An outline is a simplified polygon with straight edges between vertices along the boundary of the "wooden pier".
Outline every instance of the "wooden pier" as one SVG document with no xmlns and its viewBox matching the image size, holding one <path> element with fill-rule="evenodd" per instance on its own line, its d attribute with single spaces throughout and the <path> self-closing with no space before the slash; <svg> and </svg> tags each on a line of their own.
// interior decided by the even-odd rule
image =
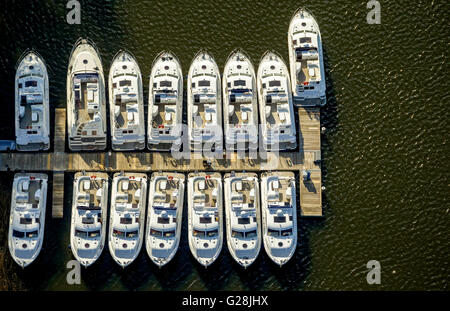
<svg viewBox="0 0 450 311">
<path fill-rule="evenodd" d="M 224 173 L 234 171 L 296 171 L 300 173 L 300 215 L 305 216 L 322 216 L 321 180 L 320 123 L 320 108 L 314 107 L 298 107 L 299 127 L 299 151 L 293 152 L 267 153 L 267 158 L 262 158 L 259 154 L 254 160 L 248 157 L 240 159 L 236 153 L 223 158 L 207 161 L 202 157 L 196 154 L 191 154 L 191 159 L 175 159 L 170 152 L 115 152 L 111 151 L 101 152 L 83 152 L 75 153 L 65 152 L 66 122 L 66 109 L 57 107 L 55 114 L 55 136 L 54 141 L 55 147 L 53 153 L 29 153 L 25 152 L 5 153 L 0 153 L 0 171 L 10 170 L 15 171 L 54 171 L 53 186 L 53 205 L 52 216 L 62 218 L 64 183 L 64 172 L 90 171 L 95 170 L 108 172 L 127 171 L 139 172 L 164 171 L 190 172 L 195 171 L 215 171 Z M 310 180 L 304 182 L 301 174 L 303 170 L 309 171 L 311 176 Z"/>
</svg>

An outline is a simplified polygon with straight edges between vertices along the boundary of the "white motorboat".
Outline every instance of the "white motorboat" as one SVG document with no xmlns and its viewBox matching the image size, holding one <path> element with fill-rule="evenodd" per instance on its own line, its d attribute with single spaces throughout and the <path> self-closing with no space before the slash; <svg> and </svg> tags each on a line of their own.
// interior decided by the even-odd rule
<svg viewBox="0 0 450 311">
<path fill-rule="evenodd" d="M 252 264 L 256 259 L 260 251 L 261 245 L 261 223 L 260 204 L 259 181 L 255 173 L 229 173 L 224 176 L 225 199 L 226 229 L 227 229 L 227 243 L 230 253 L 237 263 L 245 268 Z"/>
<path fill-rule="evenodd" d="M 93 264 L 100 256 L 104 248 L 106 236 L 106 226 L 108 206 L 108 176 L 106 173 L 94 172 L 79 172 L 75 174 L 73 185 L 73 193 L 71 223 L 70 235 L 71 249 L 74 256 L 83 266 L 87 267 Z"/>
<path fill-rule="evenodd" d="M 112 145 L 113 150 L 127 151 L 132 150 L 141 150 L 145 148 L 145 130 L 142 77 L 140 69 L 136 60 L 129 52 L 121 50 L 115 56 L 112 62 L 109 74 L 109 100 L 110 122 Z"/>
<path fill-rule="evenodd" d="M 202 265 L 206 267 L 212 264 L 218 257 L 222 248 L 223 242 L 223 228 L 222 181 L 220 173 L 195 172 L 188 175 L 188 234 L 190 250 L 195 259 Z"/>
<path fill-rule="evenodd" d="M 49 100 L 49 83 L 46 65 L 42 57 L 36 51 L 28 51 L 23 54 L 17 67 L 15 79 L 15 124 L 16 146 L 17 150 L 22 151 L 31 151 L 48 150 L 50 146 L 49 131 L 50 133 Z"/>
<path fill-rule="evenodd" d="M 300 7 L 295 13 L 291 19 L 288 34 L 288 41 L 292 90 L 295 102 L 299 102 L 302 105 L 326 105 L 326 87 L 323 52 L 320 29 L 315 19 L 310 12 Z"/>
<path fill-rule="evenodd" d="M 11 202 L 10 216 L 8 238 L 8 244 L 10 253 L 15 262 L 22 267 L 25 267 L 32 263 L 38 256 L 41 250 L 43 242 L 44 234 L 47 194 L 47 184 L 48 178 L 46 174 L 24 173 L 16 173 L 14 178 Z"/>
<path fill-rule="evenodd" d="M 249 57 L 241 50 L 235 50 L 229 56 L 224 68 L 223 79 L 223 110 L 225 115 L 224 122 L 224 129 L 226 148 L 233 150 L 245 150 L 252 149 L 256 150 L 258 146 L 258 109 L 257 98 L 256 77 L 254 68 Z"/>
<path fill-rule="evenodd" d="M 102 65 L 99 53 L 95 46 L 92 42 L 85 39 L 79 39 L 75 44 L 70 57 L 67 75 L 67 126 L 69 142 L 69 147 L 72 151 L 89 150 L 104 150 L 106 147 L 106 133 L 107 129 L 106 112 L 105 84 Z"/>
<path fill-rule="evenodd" d="M 177 57 L 173 53 L 166 51 L 162 51 L 153 62 L 149 84 L 148 115 L 148 148 L 151 150 L 161 150 L 166 151 L 171 149 L 172 144 L 181 144 L 180 135 L 182 128 L 183 90 L 183 78 L 181 65 Z"/>
<path fill-rule="evenodd" d="M 189 70 L 187 86 L 188 128 L 188 135 L 191 146 L 197 151 L 204 149 L 207 151 L 214 151 L 221 152 L 223 148 L 222 121 L 221 81 L 219 69 L 213 57 L 206 50 L 202 50 L 195 55 Z"/>
<path fill-rule="evenodd" d="M 281 266 L 287 262 L 293 255 L 295 251 L 297 242 L 296 191 L 294 172 L 268 172 L 261 175 L 262 220 L 262 225 L 264 245 L 267 255 L 277 264 Z"/>
<path fill-rule="evenodd" d="M 294 111 L 289 74 L 288 70 L 281 56 L 273 52 L 268 51 L 263 56 L 260 62 L 257 75 L 258 87 L 258 96 L 260 108 L 260 119 L 263 143 L 263 147 L 271 151 L 294 149 L 297 147 Z"/>
<path fill-rule="evenodd" d="M 109 228 L 109 250 L 112 257 L 123 268 L 129 265 L 136 259 L 140 252 L 144 237 L 145 213 L 147 194 L 147 178 L 146 174 L 138 173 L 131 173 L 116 173 L 113 177 L 111 199 L 111 206 Z"/>
<path fill-rule="evenodd" d="M 150 182 L 150 191 L 147 218 L 146 239 L 146 247 L 148 255 L 153 262 L 160 267 L 166 265 L 175 255 L 178 249 L 181 234 L 185 183 L 185 174 L 162 172 L 156 172 L 152 174 Z"/>
</svg>

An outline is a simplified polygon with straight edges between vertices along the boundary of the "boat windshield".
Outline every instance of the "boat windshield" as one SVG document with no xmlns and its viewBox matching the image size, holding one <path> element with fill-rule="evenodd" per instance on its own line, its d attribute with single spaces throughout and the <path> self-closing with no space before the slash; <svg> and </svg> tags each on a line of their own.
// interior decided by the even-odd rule
<svg viewBox="0 0 450 311">
<path fill-rule="evenodd" d="M 238 238 L 242 238 L 244 237 L 244 233 L 239 231 L 232 230 L 232 232 L 231 236 L 234 237 Z"/>
<path fill-rule="evenodd" d="M 133 238 L 138 236 L 138 230 L 134 230 L 136 231 L 131 231 L 126 233 L 126 237 L 129 238 Z"/>
<path fill-rule="evenodd" d="M 160 237 L 162 236 L 162 232 L 158 230 L 152 229 L 150 231 L 150 235 L 156 237 Z"/>
<path fill-rule="evenodd" d="M 267 235 L 269 236 L 278 237 L 280 234 L 281 233 L 277 230 L 268 229 Z"/>
<path fill-rule="evenodd" d="M 25 233 L 21 231 L 13 230 L 13 237 L 20 238 L 24 238 L 25 234 Z"/>
<path fill-rule="evenodd" d="M 250 224 L 250 218 L 248 217 L 239 217 L 238 220 L 238 224 L 244 225 L 249 224 Z"/>
<path fill-rule="evenodd" d="M 249 238 L 253 238 L 257 236 L 257 231 L 255 230 L 250 231 L 246 232 L 246 237 Z"/>
<path fill-rule="evenodd" d="M 34 238 L 38 237 L 38 232 L 36 229 L 35 231 L 27 232 L 26 235 L 27 238 Z"/>
<path fill-rule="evenodd" d="M 246 81 L 244 80 L 235 80 L 234 82 L 234 86 L 246 86 Z"/>
<path fill-rule="evenodd" d="M 80 230 L 76 229 L 75 232 L 75 236 L 78 237 L 85 237 L 87 236 L 87 232 L 85 231 Z"/>
<path fill-rule="evenodd" d="M 214 237 L 218 235 L 218 230 L 216 229 L 214 230 L 206 231 L 207 238 L 208 237 Z"/>
<path fill-rule="evenodd" d="M 282 223 L 286 222 L 286 217 L 284 216 L 274 216 L 274 222 L 277 223 Z"/>
<path fill-rule="evenodd" d="M 203 237 L 205 236 L 205 232 L 203 231 L 199 231 L 194 229 L 193 232 L 193 236 L 198 237 Z"/>
<path fill-rule="evenodd" d="M 232 230 L 232 237 L 241 238 L 253 238 L 257 236 L 257 232 L 256 230 L 252 230 L 247 232 L 243 232 L 234 230 Z"/>
<path fill-rule="evenodd" d="M 125 232 L 117 230 L 113 230 L 113 237 L 123 237 L 125 236 Z"/>
<path fill-rule="evenodd" d="M 100 235 L 100 230 L 94 230 L 96 231 L 92 231 L 88 232 L 88 237 L 99 237 Z"/>
<path fill-rule="evenodd" d="M 269 87 L 279 87 L 281 86 L 281 82 L 278 80 L 271 80 L 273 81 L 269 81 Z"/>
<path fill-rule="evenodd" d="M 292 235 L 292 229 L 285 229 L 287 230 L 282 230 L 281 232 L 281 236 L 288 236 Z"/>
<path fill-rule="evenodd" d="M 175 235 L 175 230 L 170 230 L 172 231 L 166 231 L 163 233 L 164 237 L 174 237 Z"/>
</svg>

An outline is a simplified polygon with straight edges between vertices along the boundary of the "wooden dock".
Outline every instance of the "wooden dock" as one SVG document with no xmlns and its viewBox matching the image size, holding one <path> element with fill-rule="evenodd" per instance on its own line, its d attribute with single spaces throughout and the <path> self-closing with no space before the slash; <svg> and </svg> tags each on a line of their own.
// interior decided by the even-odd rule
<svg viewBox="0 0 450 311">
<path fill-rule="evenodd" d="M 170 152 L 81 152 L 77 153 L 65 152 L 66 122 L 66 112 L 64 108 L 57 108 L 55 114 L 55 153 L 0 153 L 0 171 L 10 170 L 15 171 L 54 171 L 53 190 L 53 210 L 52 214 L 56 217 L 62 217 L 62 213 L 64 181 L 64 172 L 92 171 L 92 170 L 109 172 L 126 171 L 140 172 L 161 171 L 169 171 L 186 172 L 211 170 L 224 173 L 234 171 L 296 171 L 300 173 L 300 215 L 305 216 L 322 216 L 321 180 L 320 123 L 320 108 L 314 107 L 298 107 L 299 127 L 299 151 L 293 152 L 267 153 L 267 159 L 259 155 L 254 159 L 245 158 L 241 159 L 235 154 L 219 159 L 211 159 L 209 163 L 202 157 L 192 153 L 190 159 L 175 159 Z M 301 174 L 303 170 L 308 170 L 311 174 L 311 179 L 304 183 Z"/>
<path fill-rule="evenodd" d="M 52 218 L 63 218 L 64 196 L 64 172 L 54 172 L 53 177 L 53 199 L 52 214 Z"/>
</svg>

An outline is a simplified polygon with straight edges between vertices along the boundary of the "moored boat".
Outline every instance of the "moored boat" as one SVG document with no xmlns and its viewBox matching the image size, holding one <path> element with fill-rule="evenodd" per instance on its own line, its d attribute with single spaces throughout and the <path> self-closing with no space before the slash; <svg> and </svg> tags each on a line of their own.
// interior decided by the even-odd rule
<svg viewBox="0 0 450 311">
<path fill-rule="evenodd" d="M 145 216 L 145 211 L 147 195 L 147 174 L 126 172 L 128 173 L 116 173 L 113 177 L 111 199 L 111 204 L 109 228 L 109 236 L 108 243 L 111 256 L 123 268 L 129 265 L 136 259 L 140 252 L 142 245 L 144 236 Z"/>
<path fill-rule="evenodd" d="M 197 53 L 192 62 L 189 70 L 187 86 L 188 128 L 188 135 L 191 146 L 196 151 L 204 149 L 207 151 L 215 151 L 220 152 L 223 150 L 222 119 L 221 80 L 219 69 L 212 55 L 204 50 Z"/>
<path fill-rule="evenodd" d="M 232 52 L 229 56 L 224 68 L 223 77 L 223 92 L 224 130 L 226 149 L 237 150 L 246 150 L 251 149 L 256 150 L 258 146 L 258 109 L 257 98 L 256 77 L 253 65 L 249 57 L 243 51 L 238 49 Z"/>
<path fill-rule="evenodd" d="M 165 151 L 170 150 L 173 144 L 179 145 L 182 141 L 179 139 L 182 128 L 183 90 L 183 78 L 181 65 L 177 57 L 173 53 L 166 51 L 162 51 L 154 60 L 150 76 L 149 87 L 148 110 L 148 148 L 151 150 L 161 150 Z"/>
<path fill-rule="evenodd" d="M 296 201 L 296 196 L 295 175 L 291 172 L 266 172 L 261 175 L 262 221 L 262 227 L 264 246 L 267 255 L 277 264 L 281 266 L 288 262 L 295 252 L 297 241 L 297 224 Z"/>
<path fill-rule="evenodd" d="M 222 181 L 220 173 L 196 172 L 188 174 L 188 236 L 190 249 L 193 256 L 200 264 L 206 267 L 212 264 L 218 257 L 221 251 L 223 242 L 223 217 L 222 194 Z"/>
<path fill-rule="evenodd" d="M 281 56 L 274 52 L 267 51 L 263 56 L 260 62 L 257 75 L 259 108 L 261 128 L 262 146 L 266 149 L 272 151 L 292 149 L 297 148 L 295 120 L 289 74 L 288 70 Z"/>
<path fill-rule="evenodd" d="M 109 98 L 110 124 L 112 143 L 112 149 L 121 151 L 134 150 L 141 150 L 145 148 L 145 127 L 144 116 L 143 93 L 142 76 L 137 61 L 129 52 L 121 50 L 115 56 L 112 62 L 109 74 Z"/>
<path fill-rule="evenodd" d="M 105 84 L 103 70 L 100 55 L 93 42 L 83 39 L 79 39 L 75 44 L 70 56 L 67 74 L 67 126 L 69 142 L 69 147 L 72 151 L 91 150 L 104 150 L 106 147 L 106 133 L 107 129 L 106 114 L 106 107 Z"/>
<path fill-rule="evenodd" d="M 45 220 L 47 197 L 47 186 L 48 178 L 46 174 L 26 173 L 17 173 L 14 177 L 11 201 L 9 226 L 8 237 L 8 244 L 10 253 L 15 262 L 22 267 L 25 267 L 32 263 L 38 256 L 41 250 L 44 236 Z"/>
<path fill-rule="evenodd" d="M 224 180 L 225 204 L 227 243 L 230 253 L 236 262 L 245 268 L 252 264 L 256 259 L 260 251 L 261 245 L 261 218 L 260 205 L 259 182 L 257 175 L 254 173 L 246 173 L 229 173 L 225 175 Z"/>
<path fill-rule="evenodd" d="M 147 218 L 146 241 L 146 247 L 148 255 L 153 262 L 160 267 L 165 265 L 170 262 L 177 252 L 180 241 L 182 225 L 182 221 L 185 183 L 185 174 L 162 172 L 156 172 L 152 174 L 150 182 L 150 191 Z"/>
<path fill-rule="evenodd" d="M 15 79 L 15 124 L 16 146 L 17 150 L 22 151 L 31 151 L 48 150 L 50 146 L 50 142 L 49 135 L 50 131 L 49 100 L 49 83 L 46 65 L 42 57 L 36 51 L 27 51 L 22 56 L 17 67 Z"/>
<path fill-rule="evenodd" d="M 326 87 L 323 52 L 320 29 L 317 22 L 310 12 L 302 8 L 296 11 L 291 19 L 288 34 L 288 41 L 292 89 L 294 100 L 302 105 L 326 105 Z"/>
<path fill-rule="evenodd" d="M 70 244 L 73 255 L 83 266 L 87 267 L 93 264 L 100 256 L 104 248 L 106 237 L 106 228 L 108 205 L 108 176 L 106 173 L 94 172 L 79 172 L 74 175 L 70 238 Z"/>
</svg>

